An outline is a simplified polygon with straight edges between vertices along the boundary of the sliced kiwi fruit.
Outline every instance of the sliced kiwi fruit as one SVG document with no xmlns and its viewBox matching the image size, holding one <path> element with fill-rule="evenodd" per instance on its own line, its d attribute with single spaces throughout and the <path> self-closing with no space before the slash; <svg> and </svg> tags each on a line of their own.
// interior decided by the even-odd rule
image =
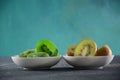
<svg viewBox="0 0 120 80">
<path fill-rule="evenodd" d="M 48 53 L 42 52 L 35 52 L 37 53 L 32 53 L 27 55 L 27 58 L 31 58 L 38 57 L 49 57 Z"/>
<path fill-rule="evenodd" d="M 67 49 L 67 55 L 70 56 L 74 56 L 74 51 L 76 47 L 77 46 L 69 46 Z"/>
<path fill-rule="evenodd" d="M 112 55 L 112 52 L 109 46 L 108 45 L 104 45 L 102 48 L 98 49 L 95 56 L 107 56 Z"/>
<path fill-rule="evenodd" d="M 49 54 L 49 56 L 58 56 L 58 50 L 56 46 L 55 47 L 55 43 L 54 45 L 50 40 L 41 40 L 37 43 L 36 48 L 37 52 L 45 52 Z"/>
<path fill-rule="evenodd" d="M 36 49 L 28 49 L 30 50 L 26 50 L 18 55 L 20 56 L 18 57 L 27 57 L 29 54 L 37 52 L 34 50 Z"/>
<path fill-rule="evenodd" d="M 31 58 L 38 57 L 36 54 L 32 53 L 30 54 L 29 55 L 28 53 L 27 58 Z"/>
<path fill-rule="evenodd" d="M 38 52 L 35 54 L 39 57 L 49 57 L 49 54 L 45 52 Z"/>
<path fill-rule="evenodd" d="M 89 39 L 85 39 L 83 40 L 79 43 L 75 49 L 74 54 L 74 56 L 95 56 L 95 54 L 97 50 L 97 46 L 95 42 L 93 40 Z"/>
</svg>

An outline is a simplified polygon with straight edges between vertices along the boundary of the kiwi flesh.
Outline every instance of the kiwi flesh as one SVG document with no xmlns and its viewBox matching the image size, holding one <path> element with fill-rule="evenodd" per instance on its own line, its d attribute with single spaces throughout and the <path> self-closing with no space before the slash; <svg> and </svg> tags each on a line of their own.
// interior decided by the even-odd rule
<svg viewBox="0 0 120 80">
<path fill-rule="evenodd" d="M 49 56 L 58 56 L 58 50 L 56 46 L 55 47 L 55 43 L 54 45 L 50 40 L 41 40 L 37 43 L 36 48 L 37 52 L 45 52 L 49 54 Z"/>
<path fill-rule="evenodd" d="M 48 53 L 42 52 L 35 52 L 37 53 L 32 53 L 27 55 L 27 58 L 31 58 L 38 57 L 49 57 Z"/>
<path fill-rule="evenodd" d="M 95 54 L 97 50 L 97 46 L 95 42 L 93 40 L 89 39 L 85 39 L 83 40 L 79 43 L 75 49 L 74 54 L 74 56 L 95 56 Z"/>
<path fill-rule="evenodd" d="M 19 54 L 19 57 L 27 57 L 29 54 L 37 52 L 34 50 L 36 49 L 29 49 L 27 50 L 26 50 Z"/>
</svg>

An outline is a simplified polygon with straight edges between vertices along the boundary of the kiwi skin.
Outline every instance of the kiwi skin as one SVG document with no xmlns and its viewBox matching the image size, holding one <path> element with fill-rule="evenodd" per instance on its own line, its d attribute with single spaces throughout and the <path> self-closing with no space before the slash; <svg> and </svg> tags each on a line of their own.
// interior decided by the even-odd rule
<svg viewBox="0 0 120 80">
<path fill-rule="evenodd" d="M 67 55 L 70 56 L 74 56 L 74 53 L 68 52 L 67 51 Z"/>
<path fill-rule="evenodd" d="M 108 45 L 104 45 L 102 48 L 98 49 L 95 55 L 96 56 L 108 56 L 112 55 L 112 52 L 109 46 Z"/>
</svg>

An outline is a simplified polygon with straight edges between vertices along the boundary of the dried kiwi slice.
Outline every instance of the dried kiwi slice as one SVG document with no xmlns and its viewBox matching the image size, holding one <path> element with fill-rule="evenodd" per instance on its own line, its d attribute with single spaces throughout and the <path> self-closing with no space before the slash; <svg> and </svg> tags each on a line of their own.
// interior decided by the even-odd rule
<svg viewBox="0 0 120 80">
<path fill-rule="evenodd" d="M 32 53 L 30 54 L 29 55 L 28 53 L 27 58 L 31 58 L 38 57 L 36 54 Z"/>
<path fill-rule="evenodd" d="M 35 54 L 39 57 L 49 57 L 49 54 L 45 52 L 38 52 Z"/>
<path fill-rule="evenodd" d="M 76 45 L 74 46 L 69 46 L 67 49 L 67 55 L 70 56 L 74 56 L 74 51 L 76 47 Z"/>
<path fill-rule="evenodd" d="M 30 50 L 26 50 L 18 55 L 20 56 L 18 57 L 27 57 L 29 54 L 37 52 L 34 50 L 36 49 L 28 49 Z"/>
<path fill-rule="evenodd" d="M 79 43 L 75 49 L 74 54 L 74 56 L 95 56 L 96 50 L 97 52 L 97 47 L 96 43 L 92 40 L 88 39 L 84 39 L 86 40 L 83 40 Z"/>
<path fill-rule="evenodd" d="M 55 47 L 55 43 L 54 45 L 51 41 L 47 40 L 41 40 L 37 43 L 36 48 L 37 52 L 45 52 L 49 54 L 49 56 L 58 56 L 58 50 L 56 46 Z"/>
<path fill-rule="evenodd" d="M 27 58 L 40 57 L 49 57 L 48 53 L 42 52 L 38 52 L 36 53 L 32 53 L 27 55 Z"/>
</svg>

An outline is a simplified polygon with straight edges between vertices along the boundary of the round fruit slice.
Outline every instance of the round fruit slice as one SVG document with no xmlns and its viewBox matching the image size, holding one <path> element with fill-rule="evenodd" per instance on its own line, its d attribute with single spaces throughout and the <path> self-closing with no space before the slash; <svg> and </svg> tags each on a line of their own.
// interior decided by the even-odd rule
<svg viewBox="0 0 120 80">
<path fill-rule="evenodd" d="M 27 57 L 28 58 L 33 58 L 38 56 L 34 53 L 30 53 L 32 54 L 28 54 Z"/>
<path fill-rule="evenodd" d="M 27 56 L 27 58 L 31 58 L 38 57 L 49 57 L 48 53 L 42 52 L 38 52 L 36 53 L 32 53 Z"/>
<path fill-rule="evenodd" d="M 96 43 L 92 40 L 88 39 L 84 39 L 86 40 L 83 40 L 79 43 L 75 49 L 74 54 L 74 56 L 95 56 L 96 50 L 97 52 L 97 47 Z"/>
<path fill-rule="evenodd" d="M 26 50 L 18 55 L 20 56 L 18 57 L 28 57 L 26 56 L 32 53 L 35 53 L 36 52 L 35 49 L 28 49 L 30 50 Z"/>
<path fill-rule="evenodd" d="M 108 45 L 104 45 L 102 48 L 98 49 L 95 56 L 107 56 L 112 55 L 112 52 L 109 46 Z"/>
<path fill-rule="evenodd" d="M 47 40 L 41 40 L 37 43 L 36 48 L 37 52 L 45 52 L 49 54 L 49 56 L 58 56 L 58 50 L 56 46 L 55 47 L 55 43 L 54 45 L 51 41 Z"/>
<path fill-rule="evenodd" d="M 49 54 L 45 52 L 39 52 L 35 54 L 39 57 L 49 57 Z"/>
<path fill-rule="evenodd" d="M 67 49 L 67 55 L 70 56 L 74 56 L 74 51 L 76 47 L 77 46 L 69 46 Z"/>
</svg>

